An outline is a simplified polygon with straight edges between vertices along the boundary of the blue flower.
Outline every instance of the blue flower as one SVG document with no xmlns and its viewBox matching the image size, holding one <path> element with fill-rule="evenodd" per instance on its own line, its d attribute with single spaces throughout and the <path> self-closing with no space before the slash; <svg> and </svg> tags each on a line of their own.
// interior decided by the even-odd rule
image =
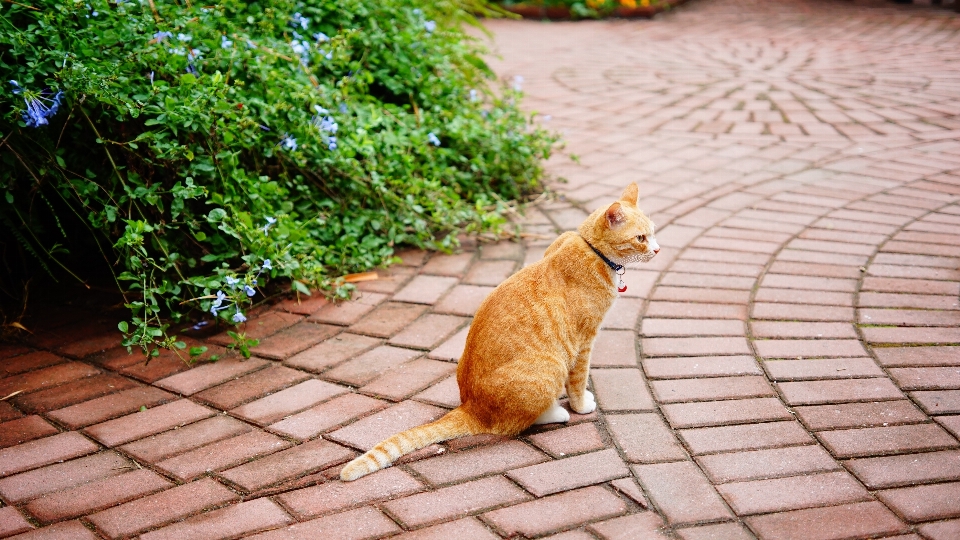
<svg viewBox="0 0 960 540">
<path fill-rule="evenodd" d="M 14 80 L 10 80 L 15 95 L 22 95 L 26 106 L 26 111 L 22 113 L 22 117 L 27 126 L 35 128 L 49 123 L 47 119 L 54 116 L 58 112 L 63 96 L 62 90 L 57 92 L 51 97 L 47 97 L 52 90 L 46 89 L 38 93 L 29 91 L 24 89 Z"/>
<path fill-rule="evenodd" d="M 265 259 L 262 265 L 262 269 L 266 269 L 268 270 L 272 269 L 271 259 Z"/>
<path fill-rule="evenodd" d="M 227 297 L 223 291 L 218 291 L 216 297 L 215 301 L 211 304 L 210 313 L 215 316 L 216 316 L 218 312 L 228 308 L 230 305 L 222 306 Z"/>
<path fill-rule="evenodd" d="M 290 135 L 285 135 L 279 144 L 284 148 L 291 151 L 297 151 L 298 145 L 295 138 L 288 136 Z"/>
<path fill-rule="evenodd" d="M 338 125 L 332 117 L 328 116 L 321 117 L 318 115 L 312 119 L 311 123 L 315 126 L 320 130 L 324 132 L 335 133 L 338 131 Z"/>
<path fill-rule="evenodd" d="M 471 102 L 475 102 L 478 98 L 478 94 L 477 90 L 473 89 L 472 88 L 469 92 L 469 98 Z"/>
<path fill-rule="evenodd" d="M 412 13 L 415 15 L 419 17 L 420 16 L 422 16 L 422 10 L 418 8 L 417 8 L 412 11 Z"/>
<path fill-rule="evenodd" d="M 329 143 L 328 144 L 328 149 L 332 151 L 336 150 L 338 148 L 337 141 L 336 137 L 332 136 L 331 135 L 328 139 Z"/>
<path fill-rule="evenodd" d="M 153 36 L 154 40 L 158 43 L 164 42 L 164 40 L 173 36 L 172 32 L 164 31 L 157 31 Z"/>
<path fill-rule="evenodd" d="M 431 33 L 435 31 L 436 27 L 436 22 L 431 20 L 432 21 L 425 21 L 423 24 L 425 30 L 429 33 Z"/>
<path fill-rule="evenodd" d="M 314 109 L 317 113 L 319 115 L 326 115 L 330 111 L 318 105 L 314 105 Z"/>
<path fill-rule="evenodd" d="M 524 77 L 520 76 L 521 75 L 516 75 L 513 80 L 513 86 L 514 90 L 518 92 L 522 91 L 522 85 L 524 81 Z"/>
<path fill-rule="evenodd" d="M 192 40 L 192 36 L 188 35 L 189 34 L 178 33 L 177 37 L 180 42 L 188 42 Z"/>
<path fill-rule="evenodd" d="M 440 146 L 441 143 L 438 137 L 432 132 L 431 131 L 428 135 L 428 141 L 435 146 Z"/>
<path fill-rule="evenodd" d="M 255 289 L 249 285 L 245 285 L 244 288 L 243 288 L 248 297 L 253 297 L 256 293 Z"/>
<path fill-rule="evenodd" d="M 348 109 L 345 103 L 340 103 L 339 107 L 339 111 L 344 114 L 348 112 Z"/>
<path fill-rule="evenodd" d="M 261 228 L 266 236 L 267 233 L 268 234 L 269 229 L 277 222 L 276 218 L 270 217 L 266 217 L 265 219 L 267 220 L 267 224 L 265 225 Z"/>
<path fill-rule="evenodd" d="M 301 13 L 297 12 L 293 15 L 291 22 L 293 26 L 300 26 L 302 29 L 306 30 L 309 24 L 310 19 L 302 16 Z"/>
<path fill-rule="evenodd" d="M 317 43 L 320 43 L 329 41 L 330 39 L 326 34 L 322 32 L 317 32 L 319 33 L 314 33 L 313 36 L 316 40 Z"/>
<path fill-rule="evenodd" d="M 244 322 L 248 319 L 239 311 L 239 307 L 236 312 L 232 317 L 233 322 L 238 324 Z"/>
<path fill-rule="evenodd" d="M 238 278 L 231 276 L 227 276 L 225 279 L 226 283 L 232 288 L 236 288 L 237 282 L 238 284 L 240 280 Z"/>
<path fill-rule="evenodd" d="M 191 63 L 185 68 L 185 72 L 189 74 L 196 75 L 197 75 L 198 71 L 195 66 Z"/>
<path fill-rule="evenodd" d="M 229 40 L 226 35 L 222 35 L 221 38 L 221 48 L 224 49 L 228 49 L 233 47 L 233 41 Z"/>
</svg>

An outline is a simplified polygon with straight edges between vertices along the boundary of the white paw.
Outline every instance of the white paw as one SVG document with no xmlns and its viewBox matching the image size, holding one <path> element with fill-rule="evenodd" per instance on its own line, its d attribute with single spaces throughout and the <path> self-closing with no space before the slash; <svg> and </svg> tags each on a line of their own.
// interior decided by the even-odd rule
<svg viewBox="0 0 960 540">
<path fill-rule="evenodd" d="M 554 423 L 564 423 L 570 420 L 570 415 L 568 411 L 557 402 L 554 402 L 552 406 L 539 416 L 534 422 L 534 425 Z"/>
<path fill-rule="evenodd" d="M 593 393 L 588 390 L 584 390 L 582 405 L 579 409 L 573 406 L 571 402 L 571 407 L 576 413 L 581 414 L 588 414 L 593 412 L 596 408 L 596 402 Z"/>
</svg>

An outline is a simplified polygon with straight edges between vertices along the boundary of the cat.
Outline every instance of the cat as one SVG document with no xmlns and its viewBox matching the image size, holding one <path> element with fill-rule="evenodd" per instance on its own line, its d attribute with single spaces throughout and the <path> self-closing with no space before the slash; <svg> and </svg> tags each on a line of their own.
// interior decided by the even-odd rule
<svg viewBox="0 0 960 540">
<path fill-rule="evenodd" d="M 475 315 L 457 371 L 461 405 L 436 421 L 393 435 L 344 466 L 339 477 L 349 482 L 390 465 L 399 457 L 434 443 L 466 435 L 489 434 L 516 436 L 532 425 L 569 421 L 570 415 L 558 402 L 565 388 L 572 411 L 586 415 L 596 410 L 595 396 L 586 388 L 591 350 L 603 318 L 618 296 L 616 290 L 625 290 L 621 277 L 624 263 L 649 261 L 659 250 L 652 221 L 638 209 L 638 188 L 635 183 L 628 186 L 619 200 L 594 212 L 580 226 L 577 232 L 568 231 L 557 238 L 547 249 L 542 260 L 523 269 L 506 279 L 481 303 Z"/>
</svg>

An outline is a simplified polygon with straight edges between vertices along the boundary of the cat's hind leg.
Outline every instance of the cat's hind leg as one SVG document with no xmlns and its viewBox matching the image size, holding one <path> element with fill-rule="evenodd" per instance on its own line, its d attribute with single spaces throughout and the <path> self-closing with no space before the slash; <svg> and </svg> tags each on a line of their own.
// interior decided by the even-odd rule
<svg viewBox="0 0 960 540">
<path fill-rule="evenodd" d="M 564 423 L 570 420 L 570 413 L 556 401 L 551 406 L 534 421 L 534 425 L 554 423 Z"/>
</svg>

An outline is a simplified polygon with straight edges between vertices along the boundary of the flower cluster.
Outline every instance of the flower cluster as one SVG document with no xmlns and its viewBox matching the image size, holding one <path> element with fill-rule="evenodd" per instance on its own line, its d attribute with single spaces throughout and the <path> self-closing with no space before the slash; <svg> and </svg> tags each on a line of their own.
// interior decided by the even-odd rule
<svg viewBox="0 0 960 540">
<path fill-rule="evenodd" d="M 63 91 L 57 91 L 52 97 L 48 97 L 53 91 L 46 89 L 38 93 L 28 91 L 22 88 L 16 80 L 10 80 L 15 95 L 22 95 L 27 109 L 22 113 L 22 117 L 28 127 L 36 128 L 49 123 L 48 119 L 54 116 L 58 112 L 63 96 Z"/>
<path fill-rule="evenodd" d="M 235 309 L 231 319 L 234 323 L 239 324 L 247 320 L 239 305 L 256 295 L 254 287 L 258 284 L 259 278 L 263 271 L 273 269 L 270 259 L 265 259 L 255 276 L 248 276 L 242 280 L 235 276 L 229 275 L 224 278 L 229 292 L 217 291 L 209 311 L 216 317 L 220 317 L 219 312 L 230 309 Z"/>
<path fill-rule="evenodd" d="M 329 111 L 315 104 L 314 108 L 317 113 L 311 120 L 312 125 L 321 131 L 326 140 L 329 150 L 333 151 L 337 149 L 337 139 L 335 136 L 339 127 L 337 123 L 332 117 L 328 115 Z"/>
</svg>

